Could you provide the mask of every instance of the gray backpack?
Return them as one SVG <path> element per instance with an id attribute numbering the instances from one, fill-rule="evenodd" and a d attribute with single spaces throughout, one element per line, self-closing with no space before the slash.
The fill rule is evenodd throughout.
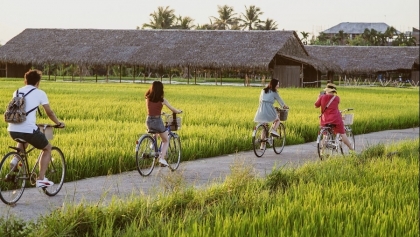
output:
<path id="1" fill-rule="evenodd" d="M 5 122 L 17 124 L 26 121 L 26 116 L 33 111 L 38 108 L 38 106 L 34 108 L 27 112 L 25 110 L 25 97 L 31 92 L 37 88 L 32 88 L 29 92 L 25 94 L 21 93 L 23 95 L 19 96 L 19 92 L 17 89 L 16 94 L 16 96 L 12 98 L 12 99 L 9 103 L 4 114 L 4 116 Z"/>

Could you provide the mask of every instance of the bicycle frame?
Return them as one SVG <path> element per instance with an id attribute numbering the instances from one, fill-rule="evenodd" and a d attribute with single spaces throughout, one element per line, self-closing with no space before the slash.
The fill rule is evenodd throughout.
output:
<path id="1" fill-rule="evenodd" d="M 25 144 L 21 142 L 18 143 L 21 143 L 24 147 L 23 149 L 17 147 L 9 146 L 9 148 L 16 150 L 19 154 L 26 166 L 25 165 L 26 169 L 24 171 L 25 178 L 26 180 L 30 180 L 32 185 L 35 185 L 36 179 L 37 179 L 35 170 L 38 166 L 40 159 L 42 155 L 42 150 L 40 153 L 35 163 L 30 172 L 29 171 L 30 168 L 28 158 L 29 153 L 30 153 L 37 148 L 32 146 L 29 150 L 26 148 L 25 148 Z M 32 181 L 30 179 L 34 174 L 35 176 Z"/>

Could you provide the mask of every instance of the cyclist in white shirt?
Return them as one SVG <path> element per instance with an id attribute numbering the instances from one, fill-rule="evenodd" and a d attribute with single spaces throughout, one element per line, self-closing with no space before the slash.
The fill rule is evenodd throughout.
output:
<path id="1" fill-rule="evenodd" d="M 13 139 L 19 138 L 26 141 L 25 147 L 30 144 L 36 148 L 43 150 L 39 165 L 40 165 L 38 178 L 36 182 L 36 186 L 41 188 L 51 186 L 55 183 L 48 180 L 45 176 L 46 171 L 51 158 L 51 150 L 52 146 L 44 135 L 36 125 L 36 112 L 39 105 L 42 105 L 46 114 L 53 122 L 61 127 L 66 126 L 63 122 L 58 120 L 55 114 L 49 105 L 48 97 L 44 91 L 38 89 L 42 75 L 42 73 L 38 70 L 30 70 L 25 73 L 24 80 L 25 86 L 18 89 L 19 94 L 24 95 L 30 92 L 25 98 L 25 110 L 28 111 L 35 109 L 27 115 L 26 121 L 19 123 L 9 123 L 7 130 Z M 11 168 L 15 168 L 18 162 L 17 158 L 12 160 L 11 164 Z M 19 148 L 23 149 L 23 144 L 17 143 Z M 16 90 L 12 95 L 16 97 Z"/>

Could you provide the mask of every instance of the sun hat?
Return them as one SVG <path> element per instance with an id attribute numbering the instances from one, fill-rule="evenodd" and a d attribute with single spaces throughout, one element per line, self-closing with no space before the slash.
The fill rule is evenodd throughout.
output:
<path id="1" fill-rule="evenodd" d="M 325 89 L 323 90 L 328 93 L 334 92 L 338 92 L 336 90 L 336 85 L 332 83 L 328 83 Z"/>

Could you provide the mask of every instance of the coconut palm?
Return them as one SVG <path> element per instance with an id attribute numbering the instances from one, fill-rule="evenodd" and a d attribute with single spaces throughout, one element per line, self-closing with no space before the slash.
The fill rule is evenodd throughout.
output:
<path id="1" fill-rule="evenodd" d="M 388 43 L 391 42 L 392 42 L 393 39 L 396 34 L 397 36 L 397 31 L 392 25 L 391 27 L 387 27 L 387 28 L 384 34 L 386 38 Z"/>
<path id="2" fill-rule="evenodd" d="M 226 30 L 230 29 L 232 24 L 234 23 L 236 19 L 235 17 L 236 13 L 234 13 L 234 8 L 227 5 L 222 5 L 224 6 L 218 6 L 218 11 L 219 17 L 215 17 L 213 16 L 211 17 L 215 20 L 214 25 L 215 26 L 214 28 L 218 30 Z"/>
<path id="3" fill-rule="evenodd" d="M 309 32 L 301 31 L 303 32 L 299 32 L 302 34 L 302 38 L 301 39 L 302 43 L 306 45 L 307 44 L 307 40 L 309 36 Z"/>
<path id="4" fill-rule="evenodd" d="M 185 17 L 180 16 L 176 18 L 176 24 L 171 28 L 180 29 L 191 29 L 195 27 L 195 25 L 193 25 L 194 19 L 191 18 L 187 16 Z"/>
<path id="5" fill-rule="evenodd" d="M 255 6 L 256 5 L 251 5 L 248 9 L 245 5 L 245 13 L 241 13 L 241 18 L 237 19 L 243 24 L 239 25 L 241 26 L 243 30 L 248 29 L 248 30 L 252 30 L 256 28 L 258 28 L 258 24 L 262 22 L 261 21 L 259 18 L 263 13 L 260 8 Z M 242 18 L 243 16 L 243 20 Z"/>
<path id="6" fill-rule="evenodd" d="M 259 22 L 261 23 L 257 25 L 257 30 L 277 30 L 277 25 L 276 21 L 272 20 L 274 19 L 267 18 L 267 20 L 265 21 Z"/>
<path id="7" fill-rule="evenodd" d="M 348 34 L 346 32 L 345 34 L 343 30 L 341 30 L 337 33 L 339 34 L 336 36 L 338 39 L 340 43 L 340 45 L 345 45 L 347 42 L 348 38 Z"/>
<path id="8" fill-rule="evenodd" d="M 169 29 L 173 27 L 173 25 L 177 18 L 174 13 L 174 10 L 169 8 L 169 5 L 165 8 L 160 6 L 157 11 L 154 12 L 150 14 L 151 18 L 149 24 L 145 23 L 146 24 L 143 24 L 142 28 L 161 29 Z M 139 27 L 136 28 L 139 29 Z"/>

